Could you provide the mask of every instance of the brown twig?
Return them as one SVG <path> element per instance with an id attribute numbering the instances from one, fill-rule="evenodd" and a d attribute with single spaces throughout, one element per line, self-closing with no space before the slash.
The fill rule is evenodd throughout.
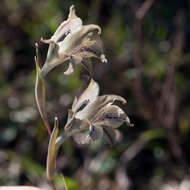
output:
<path id="1" fill-rule="evenodd" d="M 140 105 L 144 108 L 142 112 L 143 112 L 143 116 L 147 119 L 150 119 L 151 117 L 151 112 L 150 108 L 151 106 L 149 102 L 150 102 L 145 94 L 144 87 L 143 89 L 142 82 L 143 64 L 142 52 L 143 46 L 143 36 L 142 29 L 143 19 L 150 9 L 155 1 L 156 0 L 147 0 L 139 7 L 141 8 L 136 9 L 135 14 L 135 30 L 137 38 L 134 53 L 134 63 L 136 67 L 137 71 L 137 77 L 134 82 L 135 82 L 134 89 L 134 93 L 139 104 Z"/>
<path id="2" fill-rule="evenodd" d="M 164 85 L 163 86 L 161 94 L 161 97 L 159 101 L 159 115 L 163 115 L 162 114 L 166 105 L 167 104 L 171 103 L 170 100 L 171 97 L 170 96 L 175 90 L 175 76 L 177 64 L 179 63 L 180 54 L 182 50 L 183 46 L 183 35 L 184 37 L 183 31 L 182 20 L 181 15 L 178 15 L 176 19 L 177 30 L 176 35 L 174 41 L 174 46 L 171 52 L 170 60 L 170 64 L 168 66 L 167 74 Z M 170 125 L 171 125 L 172 122 L 171 121 L 167 124 Z"/>
<path id="3" fill-rule="evenodd" d="M 174 45 L 172 50 L 171 51 L 170 59 L 170 63 L 168 66 L 166 78 L 163 86 L 160 99 L 158 103 L 158 117 L 160 125 L 161 126 L 163 127 L 167 135 L 169 144 L 174 157 L 181 161 L 185 163 L 182 150 L 181 149 L 179 140 L 177 136 L 176 131 L 174 131 L 173 127 L 176 121 L 176 115 L 177 101 L 178 103 L 177 96 L 177 88 L 175 79 L 176 71 L 180 59 L 180 55 L 182 51 L 184 38 L 183 25 L 183 16 L 181 13 L 176 16 L 175 22 L 176 24 L 176 34 L 174 40 Z"/>
<path id="4" fill-rule="evenodd" d="M 140 6 L 141 7 L 137 9 L 136 14 L 136 18 L 140 20 L 142 20 L 145 16 L 149 10 L 152 6 L 155 1 L 156 0 L 147 0 Z"/>

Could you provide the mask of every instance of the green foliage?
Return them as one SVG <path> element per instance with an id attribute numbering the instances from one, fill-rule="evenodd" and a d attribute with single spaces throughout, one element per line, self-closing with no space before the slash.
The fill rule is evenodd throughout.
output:
<path id="1" fill-rule="evenodd" d="M 148 11 L 142 21 L 142 37 L 140 41 L 137 32 L 137 21 L 135 17 L 135 11 L 141 6 L 144 1 L 131 0 L 127 1 L 66 1 L 50 0 L 46 1 L 18 0 L 2 0 L 0 10 L 1 23 L 0 30 L 0 57 L 1 61 L 0 80 L 0 185 L 27 185 L 42 186 L 47 183 L 45 177 L 45 166 L 49 137 L 46 131 L 42 128 L 43 124 L 38 113 L 34 97 L 35 70 L 34 59 L 34 43 L 38 41 L 40 48 L 40 62 L 44 65 L 47 46 L 41 44 L 38 40 L 42 36 L 46 38 L 50 37 L 61 22 L 67 18 L 69 8 L 71 4 L 75 4 L 79 16 L 84 20 L 84 24 L 90 24 L 89 16 L 93 17 L 94 23 L 100 25 L 103 29 L 101 37 L 108 60 L 107 65 L 97 62 L 94 66 L 93 76 L 101 86 L 101 94 L 116 94 L 128 99 L 127 106 L 122 105 L 122 109 L 126 111 L 135 125 L 133 128 L 122 127 L 122 138 L 115 146 L 111 147 L 101 140 L 97 141 L 88 148 L 84 145 L 78 145 L 71 140 L 65 143 L 58 154 L 57 166 L 64 175 L 65 180 L 59 175 L 55 175 L 55 183 L 62 189 L 66 182 L 68 190 L 93 189 L 121 189 L 120 179 L 124 179 L 124 182 L 130 182 L 132 189 L 157 189 L 175 183 L 178 188 L 187 173 L 186 169 L 189 165 L 190 109 L 189 70 L 189 38 L 190 34 L 189 25 L 189 10 L 188 1 L 156 1 Z M 86 83 L 86 70 L 81 66 L 77 66 L 74 73 L 68 77 L 63 74 L 60 68 L 54 69 L 48 80 L 47 90 L 48 94 L 47 101 L 47 118 L 52 127 L 55 115 L 60 121 L 59 131 L 63 131 L 67 116 L 66 110 L 70 108 L 77 89 Z M 139 71 L 136 61 L 137 55 L 135 49 L 142 42 L 140 49 L 142 65 L 142 85 L 145 99 L 149 101 L 144 101 L 141 95 L 141 89 L 136 88 Z M 178 29 L 182 31 L 184 39 L 182 48 L 179 53 L 174 52 L 175 47 L 181 43 L 175 41 Z M 170 87 L 166 86 L 164 92 L 162 91 L 171 72 L 170 67 L 177 59 L 173 80 Z M 184 18 L 180 27 L 176 25 L 176 15 L 180 15 L 182 10 Z M 87 169 L 95 159 L 97 164 L 95 168 L 89 171 Z M 123 161 L 122 158 L 128 150 L 132 150 L 129 157 Z M 118 168 L 121 163 L 125 173 Z M 177 145 L 179 149 L 175 150 Z M 122 178 L 117 176 L 121 174 Z"/>
<path id="2" fill-rule="evenodd" d="M 62 176 L 64 175 L 56 174 L 55 177 L 55 182 L 58 186 L 63 187 L 64 185 L 65 189 L 66 190 L 77 190 L 78 186 L 79 188 L 79 183 L 76 181 L 70 178 L 66 177 Z"/>

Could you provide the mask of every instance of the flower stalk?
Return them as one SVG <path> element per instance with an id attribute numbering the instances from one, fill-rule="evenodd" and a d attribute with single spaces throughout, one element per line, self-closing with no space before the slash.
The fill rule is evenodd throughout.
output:
<path id="1" fill-rule="evenodd" d="M 120 133 L 117 129 L 124 123 L 128 126 L 134 126 L 130 122 L 129 118 L 125 112 L 118 106 L 114 104 L 116 100 L 126 105 L 126 100 L 120 96 L 111 94 L 99 96 L 100 86 L 94 79 L 91 79 L 87 88 L 82 92 L 80 96 L 75 97 L 71 108 L 68 112 L 68 116 L 66 124 L 62 133 L 59 134 L 59 124 L 57 116 L 54 119 L 54 127 L 52 133 L 46 114 L 45 106 L 46 100 L 46 91 L 45 82 L 48 73 L 61 64 L 65 64 L 66 66 L 65 75 L 69 75 L 73 72 L 76 65 L 81 64 L 88 70 L 87 64 L 92 70 L 91 63 L 93 57 L 103 62 L 108 62 L 104 54 L 102 42 L 100 38 L 101 30 L 99 26 L 93 24 L 83 25 L 82 20 L 76 16 L 74 6 L 70 6 L 70 12 L 66 21 L 62 22 L 50 39 L 44 40 L 42 37 L 41 42 L 48 44 L 49 47 L 46 60 L 43 66 L 40 65 L 38 51 L 38 45 L 36 42 L 36 54 L 35 58 L 36 70 L 35 97 L 39 112 L 48 132 L 50 136 L 46 167 L 46 176 L 53 189 L 56 190 L 54 183 L 54 175 L 56 168 L 56 159 L 59 149 L 62 145 L 69 137 L 73 137 L 76 142 L 82 144 L 87 144 L 93 141 L 95 141 L 105 136 L 111 144 L 115 144 L 119 139 Z"/>

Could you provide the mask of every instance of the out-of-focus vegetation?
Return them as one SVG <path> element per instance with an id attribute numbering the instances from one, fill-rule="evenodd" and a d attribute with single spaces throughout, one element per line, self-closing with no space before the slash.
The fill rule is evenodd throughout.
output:
<path id="1" fill-rule="evenodd" d="M 99 24 L 103 28 L 102 37 L 108 64 L 96 63 L 94 67 L 94 79 L 99 82 L 101 89 L 101 94 L 111 93 L 126 97 L 128 104 L 122 107 L 129 115 L 136 127 L 128 128 L 125 124 L 121 128 L 123 138 L 116 146 L 110 147 L 103 140 L 93 143 L 89 146 L 78 146 L 70 139 L 63 146 L 57 161 L 57 167 L 59 172 L 64 174 L 69 189 L 77 189 L 120 190 L 131 189 L 188 190 L 190 186 L 189 174 L 190 156 L 189 152 L 190 146 L 189 142 L 190 132 L 190 74 L 190 54 L 190 5 L 188 0 L 179 1 L 139 0 L 89 1 L 33 0 L 1 0 L 0 7 L 0 130 L 0 185 L 33 185 L 49 189 L 45 176 L 46 155 L 49 138 L 40 118 L 34 98 L 35 69 L 34 60 L 35 51 L 34 44 L 40 37 L 49 38 L 58 26 L 67 16 L 70 5 L 75 4 L 77 15 L 82 18 L 85 24 L 92 23 Z M 64 76 L 61 67 L 52 71 L 48 83 L 49 87 L 47 108 L 49 121 L 53 124 L 53 119 L 56 115 L 60 121 L 60 127 L 64 127 L 67 115 L 67 111 L 70 107 L 77 89 L 83 85 L 87 79 L 87 73 L 82 67 L 78 67 L 70 77 Z M 48 45 L 40 44 L 41 61 L 44 62 Z M 63 182 L 58 175 L 56 181 L 57 185 L 63 186 Z"/>

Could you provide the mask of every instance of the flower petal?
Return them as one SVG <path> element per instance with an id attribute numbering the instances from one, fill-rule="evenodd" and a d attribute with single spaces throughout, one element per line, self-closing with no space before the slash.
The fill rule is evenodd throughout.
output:
<path id="1" fill-rule="evenodd" d="M 80 30 L 82 26 L 82 20 L 78 17 L 77 17 L 75 13 L 75 9 L 73 5 L 70 8 L 70 12 L 67 20 L 61 23 L 61 24 L 58 28 L 54 34 L 51 39 L 56 42 L 63 41 L 66 36 L 75 32 L 78 30 Z"/>
<path id="2" fill-rule="evenodd" d="M 72 110 L 70 108 L 68 111 L 68 116 L 67 123 L 71 121 L 74 116 L 74 114 Z"/>
<path id="3" fill-rule="evenodd" d="M 65 128 L 65 132 L 68 138 L 68 136 L 71 136 L 76 133 L 80 132 L 89 128 L 90 126 L 89 122 L 86 120 L 81 120 L 74 117 L 66 124 Z"/>
<path id="4" fill-rule="evenodd" d="M 125 119 L 128 119 L 127 115 L 125 113 L 122 109 L 115 105 L 111 105 L 103 108 L 99 111 L 91 122 L 93 125 L 98 126 L 106 126 L 114 128 L 117 128 L 127 120 Z"/>
<path id="5" fill-rule="evenodd" d="M 104 95 L 100 96 L 93 102 L 87 106 L 85 112 L 81 113 L 82 115 L 83 113 L 83 117 L 85 117 L 89 119 L 89 120 L 93 119 L 93 117 L 97 114 L 99 110 L 106 106 L 112 105 L 115 101 L 119 101 L 123 103 L 123 104 L 126 103 L 126 100 L 120 96 L 116 95 Z"/>
<path id="6" fill-rule="evenodd" d="M 120 131 L 116 129 L 115 129 L 105 126 L 104 128 L 103 126 L 104 135 L 108 140 L 112 146 L 113 145 L 116 144 L 121 138 L 122 137 Z"/>
<path id="7" fill-rule="evenodd" d="M 75 114 L 76 112 L 76 117 L 80 119 L 85 118 L 84 116 L 83 118 L 83 112 L 86 110 L 84 110 L 88 104 L 89 104 L 95 101 L 96 100 L 99 93 L 99 87 L 98 83 L 96 83 L 92 78 L 91 81 L 89 85 L 84 91 L 78 98 L 76 96 L 72 106 L 72 110 Z M 81 108 L 82 106 L 82 110 Z"/>
<path id="8" fill-rule="evenodd" d="M 74 68 L 75 65 L 71 62 L 70 62 L 68 67 L 66 71 L 63 73 L 66 75 L 70 75 L 72 72 L 73 74 Z"/>
<path id="9" fill-rule="evenodd" d="M 92 40 L 89 35 L 90 34 L 98 34 L 101 30 L 99 26 L 91 24 L 92 25 L 87 25 L 82 27 L 81 29 L 76 32 L 65 37 L 65 39 L 59 43 L 58 43 L 60 48 L 58 53 L 61 59 L 65 54 L 71 55 L 79 49 L 81 49 L 78 47 L 81 47 L 81 43 Z"/>
<path id="10" fill-rule="evenodd" d="M 44 78 L 48 73 L 48 72 L 54 68 L 58 65 L 62 63 L 63 60 L 59 58 L 58 51 L 59 47 L 58 44 L 57 44 L 53 42 L 51 42 L 49 46 L 49 47 L 46 60 L 42 68 L 42 72 L 41 73 Z M 65 56 L 64 60 L 65 58 L 64 62 L 66 61 L 66 57 L 68 59 L 70 58 Z"/>
<path id="11" fill-rule="evenodd" d="M 90 128 L 90 130 L 88 136 L 94 141 L 98 139 L 103 137 L 103 128 L 98 126 L 91 125 Z"/>
<path id="12" fill-rule="evenodd" d="M 83 58 L 84 59 L 92 58 L 93 57 L 101 60 L 101 62 L 107 62 L 103 50 L 102 40 L 101 42 L 100 36 L 98 33 L 98 31 L 102 30 L 96 25 L 86 25 L 88 26 L 83 26 L 81 30 L 77 36 L 79 40 L 80 37 L 80 41 L 77 41 L 77 45 L 76 43 L 75 45 L 70 52 L 73 55 L 77 55 Z M 69 36 L 68 39 L 72 37 L 70 36 Z M 61 50 L 60 51 L 61 53 Z"/>
<path id="13" fill-rule="evenodd" d="M 74 140 L 77 144 L 83 144 L 81 145 L 85 144 L 89 144 L 91 141 L 91 139 L 89 138 L 87 138 L 87 132 L 86 134 L 87 130 L 86 132 L 81 132 L 77 133 L 72 136 Z"/>
<path id="14" fill-rule="evenodd" d="M 41 41 L 45 43 L 51 43 L 52 41 L 56 43 L 57 42 L 63 41 L 66 36 L 75 32 L 81 29 L 82 25 L 82 20 L 80 18 L 76 16 L 75 11 L 75 7 L 72 5 L 70 8 L 70 12 L 68 17 L 67 20 L 62 22 L 55 32 L 51 38 L 52 39 L 44 40 L 42 39 Z"/>

